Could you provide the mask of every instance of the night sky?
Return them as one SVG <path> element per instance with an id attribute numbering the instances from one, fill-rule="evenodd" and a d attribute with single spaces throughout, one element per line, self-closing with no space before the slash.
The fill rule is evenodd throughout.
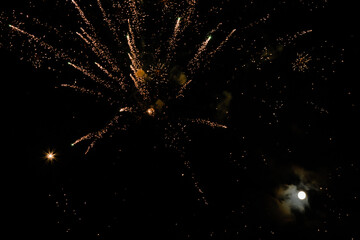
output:
<path id="1" fill-rule="evenodd" d="M 187 93 L 187 97 L 172 106 L 176 113 L 170 111 L 169 116 L 191 116 L 208 119 L 227 125 L 226 129 L 197 125 L 189 126 L 186 136 L 175 143 L 185 150 L 180 155 L 163 136 L 165 124 L 150 117 L 143 120 L 129 119 L 130 127 L 125 133 L 104 137 L 85 155 L 88 143 L 70 145 L 77 139 L 104 126 L 113 116 L 114 108 L 96 99 L 60 86 L 64 82 L 80 79 L 79 74 L 66 67 L 61 73 L 33 67 L 29 62 L 19 60 L 22 56 L 6 48 L 5 23 L 1 18 L 0 46 L 3 132 L 2 177 L 2 193 L 5 227 L 10 234 L 6 239 L 18 239 L 22 236 L 37 239 L 259 239 L 360 239 L 360 231 L 358 226 L 360 193 L 360 124 L 359 53 L 359 28 L 355 3 L 347 4 L 340 0 L 329 0 L 327 4 L 294 0 L 273 14 L 269 22 L 257 25 L 252 29 L 238 33 L 202 71 Z M 217 19 L 230 29 L 244 27 L 270 11 L 280 1 L 241 1 L 231 0 L 224 4 L 224 12 Z M 260 60 L 252 66 L 251 59 L 257 52 L 244 39 L 259 39 L 259 35 L 264 37 L 255 43 L 261 48 L 266 45 L 274 55 L 271 63 Z M 296 71 L 292 67 L 298 53 L 308 52 L 311 57 L 310 68 L 304 71 Z M 312 33 L 295 40 L 297 44 L 278 44 L 275 38 L 312 28 Z M 27 9 L 21 1 L 0 4 L 1 12 L 8 12 L 15 8 Z M 293 197 L 302 189 L 308 195 L 304 201 Z M 54 161 L 48 161 L 45 156 L 50 150 L 56 154 Z M 249 54 L 238 49 L 242 46 L 251 49 Z M 191 170 L 183 165 L 188 160 L 191 164 Z M 253 6 L 245 9 L 246 4 Z"/>

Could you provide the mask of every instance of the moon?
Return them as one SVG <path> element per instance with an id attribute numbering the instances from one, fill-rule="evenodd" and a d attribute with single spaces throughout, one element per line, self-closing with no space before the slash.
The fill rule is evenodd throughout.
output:
<path id="1" fill-rule="evenodd" d="M 297 196 L 299 196 L 297 197 L 301 200 L 304 200 L 306 197 L 306 193 L 303 191 L 299 191 Z"/>

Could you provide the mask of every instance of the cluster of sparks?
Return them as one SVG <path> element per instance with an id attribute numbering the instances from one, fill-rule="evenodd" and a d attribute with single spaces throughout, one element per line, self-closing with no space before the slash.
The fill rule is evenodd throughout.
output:
<path id="1" fill-rule="evenodd" d="M 310 54 L 304 53 L 298 53 L 297 55 L 297 59 L 295 61 L 292 65 L 292 69 L 295 71 L 303 72 L 309 69 L 309 63 L 311 60 L 311 56 L 308 55 Z"/>

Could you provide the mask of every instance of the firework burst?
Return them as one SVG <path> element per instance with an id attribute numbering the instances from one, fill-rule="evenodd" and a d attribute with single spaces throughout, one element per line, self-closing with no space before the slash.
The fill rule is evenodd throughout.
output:
<path id="1" fill-rule="evenodd" d="M 105 101 L 113 106 L 117 106 L 117 110 L 113 118 L 102 128 L 77 139 L 72 146 L 88 139 L 90 143 L 86 153 L 94 146 L 95 142 L 111 132 L 127 129 L 127 124 L 122 124 L 122 118 L 128 114 L 135 115 L 137 119 L 150 117 L 160 120 L 167 118 L 167 113 L 172 102 L 184 97 L 187 89 L 201 67 L 220 51 L 237 29 L 230 30 L 219 43 L 215 43 L 209 48 L 211 34 L 219 30 L 221 24 L 209 30 L 203 41 L 194 49 L 189 49 L 193 56 L 179 61 L 176 56 L 180 41 L 182 46 L 194 46 L 185 41 L 185 34 L 200 35 L 203 24 L 196 19 L 196 9 L 197 1 L 190 0 L 179 3 L 168 1 L 149 3 L 140 1 L 128 0 L 122 5 L 98 0 L 86 5 L 82 1 L 70 0 L 63 3 L 56 3 L 56 8 L 63 8 L 76 19 L 76 28 L 62 23 L 55 27 L 49 23 L 43 23 L 37 19 L 21 13 L 2 18 L 2 24 L 6 22 L 11 34 L 12 41 L 24 40 L 23 48 L 33 48 L 33 51 L 21 50 L 25 57 L 38 68 L 46 64 L 48 68 L 59 72 L 77 70 L 83 77 L 82 81 L 60 85 L 82 93 L 92 95 Z M 185 125 L 189 123 L 204 124 L 213 128 L 226 126 L 204 119 L 177 119 Z M 156 19 L 151 17 L 144 11 L 148 8 L 160 10 L 155 11 L 160 17 Z M 180 71 L 173 71 L 179 66 Z"/>
<path id="2" fill-rule="evenodd" d="M 237 29 L 225 29 L 220 22 L 213 25 L 200 21 L 197 10 L 198 0 L 189 0 L 180 2 L 172 1 L 159 1 L 151 2 L 128 0 L 121 4 L 108 1 L 95 0 L 90 3 L 76 0 L 70 0 L 63 2 L 56 2 L 53 6 L 53 17 L 49 16 L 45 22 L 28 14 L 14 12 L 10 15 L 2 14 L 1 19 L 2 28 L 7 32 L 5 36 L 8 49 L 21 53 L 21 58 L 30 62 L 37 68 L 47 68 L 58 73 L 71 72 L 79 75 L 82 79 L 61 84 L 61 86 L 92 96 L 107 103 L 115 109 L 113 116 L 103 127 L 78 138 L 71 145 L 76 145 L 82 142 L 90 142 L 84 154 L 88 154 L 98 141 L 117 132 L 125 131 L 132 125 L 140 122 L 144 119 L 150 119 L 165 130 L 166 145 L 172 147 L 183 157 L 185 152 L 181 141 L 188 138 L 186 129 L 191 125 L 203 125 L 213 128 L 228 128 L 223 124 L 196 117 L 181 116 L 173 106 L 184 98 L 189 87 L 195 80 L 198 74 L 234 35 Z M 42 17 L 48 9 L 32 5 L 30 7 Z M 194 184 L 201 195 L 203 193 L 193 175 Z M 191 163 L 186 160 L 185 167 L 191 170 Z M 218 8 L 210 8 L 215 16 Z M 212 34 L 217 34 L 217 40 L 213 39 Z M 21 42 L 21 49 L 17 48 Z M 205 204 L 207 200 L 202 196 Z"/>

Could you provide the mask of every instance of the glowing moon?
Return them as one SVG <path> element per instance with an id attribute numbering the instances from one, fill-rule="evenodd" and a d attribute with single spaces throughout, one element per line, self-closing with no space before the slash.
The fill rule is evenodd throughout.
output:
<path id="1" fill-rule="evenodd" d="M 304 200 L 306 197 L 306 193 L 303 191 L 299 191 L 298 193 L 298 197 L 300 200 Z"/>

